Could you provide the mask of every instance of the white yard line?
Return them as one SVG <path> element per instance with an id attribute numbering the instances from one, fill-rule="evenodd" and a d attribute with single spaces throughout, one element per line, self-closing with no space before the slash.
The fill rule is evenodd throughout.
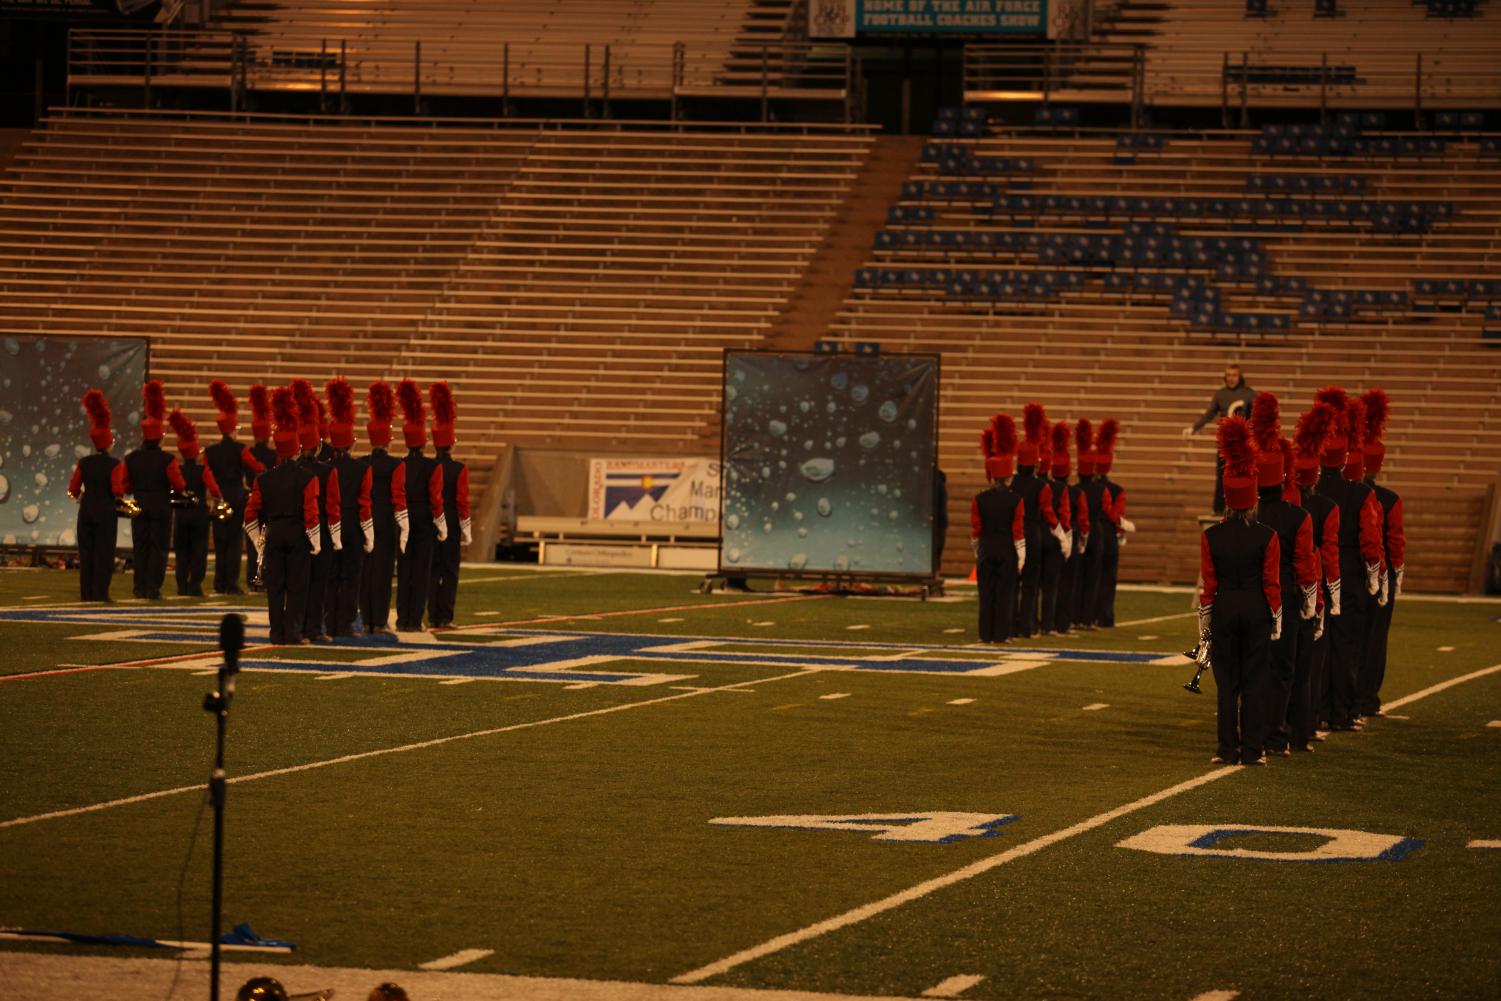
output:
<path id="1" fill-rule="evenodd" d="M 1084 706 L 1082 711 L 1095 711 L 1102 710 L 1109 707 L 1108 704 L 1100 703 L 1096 703 Z"/>
<path id="2" fill-rule="evenodd" d="M 977 985 L 986 978 L 982 975 L 965 975 L 961 974 L 949 977 L 934 986 L 923 991 L 921 996 L 927 998 L 941 998 L 956 997 L 964 991 Z"/>
<path id="3" fill-rule="evenodd" d="M 819 696 L 820 700 L 834 700 L 843 699 L 848 697 L 853 693 L 843 692 L 831 693 Z"/>
<path id="4" fill-rule="evenodd" d="M 1215 990 L 1202 993 L 1194 997 L 1191 1001 L 1232 1001 L 1240 995 L 1240 992 L 1235 990 Z"/>
<path id="5" fill-rule="evenodd" d="M 948 705 L 964 705 L 971 704 L 977 700 L 970 698 L 959 698 L 947 702 Z"/>
<path id="6" fill-rule="evenodd" d="M 1196 616 L 1197 611 L 1189 611 L 1139 619 L 1115 623 L 1116 628 L 1130 627 Z"/>
<path id="7" fill-rule="evenodd" d="M 696 697 L 713 692 L 737 689 L 745 685 L 769 683 L 818 673 L 819 668 L 814 667 L 768 678 L 762 678 L 637 701 L 553 717 L 490 728 L 331 758 L 229 778 L 229 784 L 244 783 L 391 755 L 432 748 L 460 741 L 520 731 L 560 723 L 589 718 Z M 49 820 L 81 815 L 187 793 L 205 791 L 202 783 L 165 789 L 82 806 L 0 821 L 0 830 Z"/>
<path id="8" fill-rule="evenodd" d="M 1501 840 L 1487 839 L 1477 839 L 1469 842 L 1467 847 L 1471 849 L 1486 849 L 1488 850 L 1501 849 Z"/>
<path id="9" fill-rule="evenodd" d="M 885 897 L 799 929 L 781 935 L 675 977 L 670 982 L 674 984 L 697 984 L 746 964 L 841 929 L 851 926 L 970 879 L 1141 810 L 1241 771 L 1240 766 L 1223 766 L 1063 828 L 976 861 L 967 866 L 927 880 Z M 1388 708 L 1409 704 L 1462 683 L 1501 671 L 1500 663 L 1429 687 L 1389 703 Z"/>
<path id="10" fill-rule="evenodd" d="M 450 955 L 424 963 L 418 965 L 421 970 L 435 971 L 448 970 L 475 962 L 494 954 L 494 949 L 485 949 L 476 948 L 461 950 Z"/>

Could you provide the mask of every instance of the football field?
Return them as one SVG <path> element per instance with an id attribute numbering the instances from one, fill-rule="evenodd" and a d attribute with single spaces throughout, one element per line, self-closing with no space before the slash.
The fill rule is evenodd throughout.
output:
<path id="1" fill-rule="evenodd" d="M 377 980 L 362 971 L 395 971 L 415 998 L 586 996 L 567 981 L 611 981 L 603 996 L 732 996 L 691 987 L 909 997 L 1116 999 L 1498 998 L 1501 982 L 1501 603 L 1403 596 L 1396 611 L 1384 694 L 1390 715 L 1264 768 L 1214 767 L 1214 684 L 1186 694 L 1195 624 L 1187 590 L 1123 590 L 1114 629 L 986 647 L 975 644 L 973 588 L 934 601 L 779 592 L 699 595 L 695 576 L 507 568 L 466 567 L 455 629 L 419 640 L 266 648 L 264 602 L 128 602 L 129 580 L 116 576 L 114 606 L 78 606 L 74 574 L 0 570 L 0 928 L 202 941 L 208 936 L 210 821 L 203 794 L 213 752 L 213 719 L 199 705 L 212 686 L 218 617 L 233 607 L 249 614 L 249 641 L 230 724 L 224 920 L 297 945 L 294 954 L 230 954 L 229 984 L 270 969 L 293 991 Z M 140 960 L 137 987 L 101 996 L 162 998 L 175 971 L 179 997 L 198 996 L 205 965 L 196 953 L 176 972 L 160 950 L 0 940 L 0 978 L 30 996 L 93 996 L 47 984 Z"/>

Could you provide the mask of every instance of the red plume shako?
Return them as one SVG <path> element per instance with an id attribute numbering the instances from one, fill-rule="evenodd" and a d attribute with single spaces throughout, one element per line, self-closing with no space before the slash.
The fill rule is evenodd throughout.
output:
<path id="1" fill-rule="evenodd" d="M 1252 439 L 1258 451 L 1258 484 L 1261 488 L 1279 486 L 1284 480 L 1285 462 L 1281 447 L 1280 405 L 1276 396 L 1269 392 L 1261 392 L 1255 397 L 1249 422 Z"/>
<path id="2" fill-rule="evenodd" d="M 354 445 L 354 437 L 355 407 L 353 389 L 346 379 L 340 377 L 329 381 L 325 388 L 330 418 L 329 427 L 329 441 L 334 448 L 346 450 Z"/>
<path id="3" fill-rule="evenodd" d="M 82 401 L 89 424 L 89 437 L 96 448 L 102 451 L 110 448 L 114 442 L 114 436 L 112 428 L 112 415 L 106 398 L 100 390 L 92 388 L 85 393 Z"/>
<path id="4" fill-rule="evenodd" d="M 369 388 L 367 396 L 367 410 L 369 417 L 366 430 L 372 447 L 383 448 L 389 445 L 392 433 L 392 424 L 395 407 L 395 394 L 389 385 L 382 381 L 375 381 Z"/>
<path id="5" fill-rule="evenodd" d="M 321 441 L 319 430 L 319 406 L 316 394 L 310 382 L 304 379 L 295 379 L 290 386 L 297 416 L 299 441 L 304 451 L 312 452 L 317 450 Z"/>
<path id="6" fill-rule="evenodd" d="M 1080 418 L 1075 425 L 1075 442 L 1078 471 L 1081 476 L 1094 474 L 1095 469 L 1095 459 L 1092 451 L 1093 437 L 1093 424 L 1088 418 Z"/>
<path id="7" fill-rule="evenodd" d="M 1048 426 L 1048 421 L 1043 404 L 1028 401 L 1023 407 L 1023 440 L 1019 446 L 1017 454 L 1017 464 L 1022 467 L 1035 468 L 1046 448 L 1046 437 Z"/>
<path id="8" fill-rule="evenodd" d="M 992 450 L 986 458 L 986 476 L 992 480 L 999 480 L 1012 475 L 1015 470 L 1017 439 L 1014 419 L 1010 415 L 1003 413 L 998 413 L 992 417 L 988 430 L 991 432 L 991 444 Z"/>
<path id="9" fill-rule="evenodd" d="M 1225 464 L 1223 483 L 1227 509 L 1246 510 L 1255 506 L 1257 498 L 1257 456 L 1248 422 L 1239 415 L 1222 419 L 1218 426 L 1218 447 Z"/>
<path id="10" fill-rule="evenodd" d="M 143 414 L 140 424 L 143 441 L 160 441 L 164 434 L 164 423 L 167 409 L 164 389 L 160 380 L 150 380 L 143 385 Z"/>
<path id="11" fill-rule="evenodd" d="M 420 449 L 426 444 L 427 438 L 425 419 L 425 411 L 420 390 L 416 383 L 408 378 L 400 381 L 397 388 L 397 398 L 404 416 L 403 431 L 406 446 L 410 449 Z"/>
<path id="12" fill-rule="evenodd" d="M 1390 413 L 1390 402 L 1388 394 L 1381 387 L 1373 387 L 1362 394 L 1361 400 L 1365 408 L 1365 442 L 1363 448 L 1365 474 L 1374 475 L 1380 471 L 1384 459 L 1385 449 L 1383 439 Z"/>
<path id="13" fill-rule="evenodd" d="M 1069 450 L 1070 429 L 1067 421 L 1059 421 L 1053 425 L 1051 433 L 1051 472 L 1054 478 L 1061 479 L 1066 479 L 1071 473 Z"/>
<path id="14" fill-rule="evenodd" d="M 1316 402 L 1311 409 L 1301 416 L 1294 432 L 1293 447 L 1295 479 L 1300 486 L 1309 486 L 1316 482 L 1321 458 L 1325 448 L 1325 443 L 1335 422 L 1335 412 L 1327 402 Z"/>
<path id="15" fill-rule="evenodd" d="M 1319 390 L 1315 397 L 1316 402 L 1328 404 L 1332 411 L 1332 421 L 1330 432 L 1326 437 L 1321 462 L 1322 466 L 1328 468 L 1338 468 L 1343 466 L 1349 446 L 1349 429 L 1347 425 L 1347 395 L 1341 387 L 1330 386 Z"/>
<path id="16" fill-rule="evenodd" d="M 183 457 L 190 460 L 195 459 L 199 454 L 200 448 L 195 424 L 191 420 L 182 410 L 174 408 L 169 415 L 169 423 L 177 438 L 177 449 Z"/>
<path id="17" fill-rule="evenodd" d="M 456 408 L 451 389 L 446 381 L 433 382 L 429 389 L 429 401 L 432 412 L 432 437 L 435 448 L 451 448 L 455 440 Z"/>
<path id="18" fill-rule="evenodd" d="M 1360 398 L 1348 398 L 1346 405 L 1346 421 L 1348 441 L 1348 451 L 1344 468 L 1344 475 L 1347 480 L 1358 481 L 1363 475 L 1364 444 L 1366 420 L 1365 403 Z"/>
<path id="19" fill-rule="evenodd" d="M 297 408 L 291 388 L 281 387 L 275 390 L 271 397 L 270 411 L 274 421 L 274 446 L 280 459 L 288 459 L 296 456 L 299 450 L 299 424 Z"/>
<path id="20" fill-rule="evenodd" d="M 1119 422 L 1114 418 L 1106 418 L 1102 423 L 1095 439 L 1094 454 L 1094 472 L 1102 476 L 1109 473 L 1113 460 L 1113 453 L 1119 436 Z"/>
<path id="21" fill-rule="evenodd" d="M 233 435 L 238 428 L 238 403 L 233 393 L 222 379 L 211 380 L 209 388 L 211 398 L 217 410 L 216 425 L 224 436 Z"/>
<path id="22" fill-rule="evenodd" d="M 264 385 L 257 383 L 250 386 L 249 393 L 252 415 L 252 435 L 256 441 L 264 441 L 270 437 L 272 432 L 272 414 L 270 393 Z"/>

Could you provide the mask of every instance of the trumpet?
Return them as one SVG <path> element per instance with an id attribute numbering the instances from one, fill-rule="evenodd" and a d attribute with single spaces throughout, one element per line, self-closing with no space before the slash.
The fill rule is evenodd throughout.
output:
<path id="1" fill-rule="evenodd" d="M 1203 674 L 1210 664 L 1210 656 L 1209 643 L 1201 641 L 1191 650 L 1185 651 L 1183 655 L 1196 663 L 1196 671 L 1191 681 L 1183 686 L 1185 690 L 1195 694 L 1201 694 L 1200 680 Z"/>
<path id="2" fill-rule="evenodd" d="M 118 517 L 133 519 L 139 516 L 142 510 L 138 502 L 133 498 L 117 497 L 114 504 L 116 513 Z"/>
<path id="3" fill-rule="evenodd" d="M 211 507 L 211 515 L 213 519 L 223 521 L 231 517 L 233 513 L 233 508 L 222 498 L 216 498 Z"/>

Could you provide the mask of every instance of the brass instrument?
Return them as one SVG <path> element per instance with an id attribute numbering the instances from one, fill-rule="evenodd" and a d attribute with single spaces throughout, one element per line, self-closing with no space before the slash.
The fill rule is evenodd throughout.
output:
<path id="1" fill-rule="evenodd" d="M 133 519 L 139 516 L 142 510 L 138 502 L 134 498 L 119 497 L 115 498 L 115 511 L 118 517 Z"/>
<path id="2" fill-rule="evenodd" d="M 1209 645 L 1206 641 L 1202 641 L 1191 650 L 1184 652 L 1184 656 L 1195 662 L 1197 666 L 1196 672 L 1190 682 L 1183 686 L 1185 690 L 1195 694 L 1201 694 L 1200 680 L 1203 674 L 1210 664 L 1210 656 Z"/>
<path id="3" fill-rule="evenodd" d="M 169 502 L 172 507 L 180 509 L 190 509 L 198 505 L 198 496 L 191 491 L 174 491 L 170 493 Z"/>
<path id="4" fill-rule="evenodd" d="M 216 498 L 213 503 L 210 510 L 213 519 L 221 521 L 229 519 L 233 513 L 233 508 L 222 498 Z"/>

